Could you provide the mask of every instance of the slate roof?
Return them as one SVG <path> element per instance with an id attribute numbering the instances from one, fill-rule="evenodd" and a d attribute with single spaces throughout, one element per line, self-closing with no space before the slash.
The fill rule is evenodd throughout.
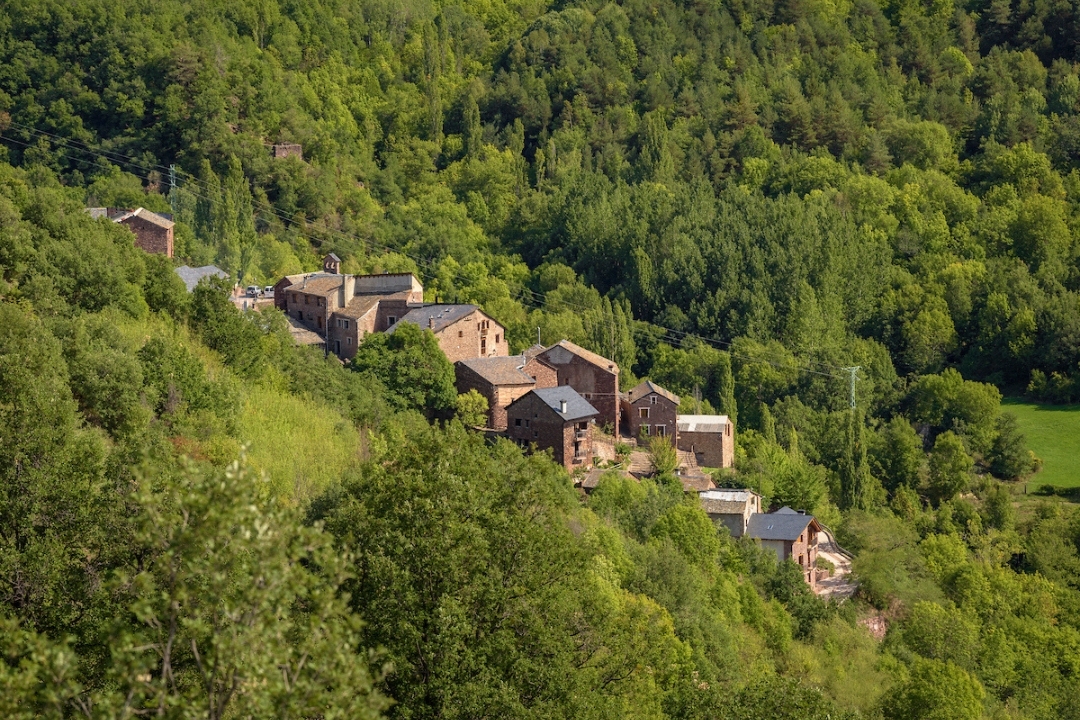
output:
<path id="1" fill-rule="evenodd" d="M 139 218 L 158 226 L 167 229 L 172 228 L 175 223 L 170 219 L 162 215 L 145 209 L 141 207 L 127 212 L 112 218 L 113 222 L 120 223 L 133 218 Z"/>
<path id="2" fill-rule="evenodd" d="M 199 281 L 206 277 L 214 276 L 219 278 L 228 279 L 229 275 L 224 271 L 212 265 L 203 266 L 196 268 L 185 265 L 175 269 L 176 273 L 184 283 L 189 293 L 193 292 Z"/>
<path id="3" fill-rule="evenodd" d="M 531 359 L 535 358 L 545 351 L 546 349 L 543 345 L 535 344 L 524 351 L 523 350 L 523 354 L 527 359 Z"/>
<path id="4" fill-rule="evenodd" d="M 600 479 L 606 475 L 610 474 L 630 478 L 634 477 L 622 469 L 610 468 L 603 469 L 594 467 L 587 472 L 580 481 L 580 485 L 587 493 L 593 490 L 599 485 Z"/>
<path id="5" fill-rule="evenodd" d="M 393 332 L 403 322 L 413 323 L 423 328 L 430 328 L 436 333 L 441 331 L 478 310 L 478 306 L 470 304 L 430 304 L 410 310 L 395 323 L 387 332 Z M 434 327 L 428 321 L 434 317 Z"/>
<path id="6" fill-rule="evenodd" d="M 749 490 L 711 489 L 699 494 L 699 498 L 705 511 L 710 514 L 743 514 L 746 510 L 748 504 L 754 496 L 754 492 Z"/>
<path id="7" fill-rule="evenodd" d="M 360 318 L 377 308 L 379 303 L 382 298 L 378 296 L 358 296 L 350 300 L 345 307 L 335 311 L 334 315 L 340 315 L 351 318 Z"/>
<path id="8" fill-rule="evenodd" d="M 494 386 L 519 385 L 535 385 L 535 379 L 523 371 L 523 367 L 527 360 L 522 354 L 518 356 L 474 358 L 459 361 L 459 364 L 463 365 Z"/>
<path id="9" fill-rule="evenodd" d="M 319 272 L 305 275 L 297 282 L 284 289 L 288 292 L 301 292 L 312 295 L 327 296 L 337 292 L 344 282 L 344 275 Z"/>
<path id="10" fill-rule="evenodd" d="M 289 326 L 290 333 L 297 344 L 306 345 L 324 345 L 324 338 L 320 335 L 312 331 L 290 316 L 286 316 Z"/>
<path id="11" fill-rule="evenodd" d="M 340 262 L 340 258 L 334 253 L 332 252 L 327 255 L 325 259 L 328 259 L 333 261 Z"/>
<path id="12" fill-rule="evenodd" d="M 677 415 L 677 425 L 679 432 L 711 432 L 720 433 L 724 432 L 725 427 L 730 424 L 730 420 L 728 416 L 724 415 Z"/>
<path id="13" fill-rule="evenodd" d="M 597 366 L 606 371 L 618 374 L 619 370 L 615 362 L 583 348 L 567 340 L 562 340 L 546 350 L 550 350 L 557 346 L 564 348 L 573 354 Z"/>
<path id="14" fill-rule="evenodd" d="M 586 400 L 569 386 L 558 386 L 550 388 L 538 389 L 530 391 L 538 397 L 566 422 L 570 422 L 580 420 L 598 415 L 598 411 Z M 560 403 L 565 400 L 568 408 L 565 413 L 560 412 Z"/>
<path id="15" fill-rule="evenodd" d="M 796 541 L 811 523 L 817 524 L 814 516 L 800 513 L 786 506 L 772 513 L 757 513 L 750 516 L 746 534 L 754 539 Z"/>
<path id="16" fill-rule="evenodd" d="M 678 405 L 680 401 L 679 397 L 662 387 L 653 383 L 649 380 L 645 380 L 635 387 L 627 392 L 626 395 L 629 402 L 633 403 L 653 393 L 655 393 L 665 398 Z"/>

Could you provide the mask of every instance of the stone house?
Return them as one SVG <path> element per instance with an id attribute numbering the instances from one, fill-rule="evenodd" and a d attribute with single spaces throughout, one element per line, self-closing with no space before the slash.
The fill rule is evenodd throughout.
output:
<path id="1" fill-rule="evenodd" d="M 591 466 L 593 457 L 592 442 L 592 428 L 599 411 L 569 386 L 557 386 L 548 388 L 531 390 L 506 407 L 507 423 L 506 436 L 523 447 L 532 445 L 541 450 L 551 449 L 555 461 L 561 464 L 569 471 Z"/>
<path id="2" fill-rule="evenodd" d="M 662 436 L 675 436 L 677 432 L 677 416 L 680 399 L 676 395 L 647 379 L 620 397 L 620 402 L 622 413 L 622 431 L 634 438 L 653 435 Z"/>
<path id="3" fill-rule="evenodd" d="M 174 222 L 170 216 L 152 212 L 141 207 L 134 210 L 127 210 L 115 208 L 87 208 L 87 212 L 94 218 L 105 217 L 113 222 L 127 227 L 135 236 L 135 245 L 148 253 L 161 254 L 171 259 L 174 254 Z"/>
<path id="4" fill-rule="evenodd" d="M 818 534 L 822 528 L 813 516 L 801 511 L 797 511 L 786 506 L 772 513 L 751 515 L 745 535 L 754 539 L 762 546 L 774 551 L 779 561 L 791 560 L 800 566 L 804 579 L 813 590 L 816 586 L 816 575 L 815 568 L 817 556 Z"/>
<path id="5" fill-rule="evenodd" d="M 704 510 L 711 520 L 722 522 L 728 529 L 733 538 L 740 538 L 746 533 L 751 516 L 762 513 L 761 497 L 758 493 L 747 489 L 711 489 L 699 493 L 699 499 Z"/>
<path id="6" fill-rule="evenodd" d="M 598 415 L 597 422 L 610 427 L 614 435 L 618 438 L 620 409 L 618 383 L 619 369 L 616 363 L 566 340 L 563 340 L 539 353 L 538 357 L 557 371 L 558 385 L 571 387 L 597 409 Z"/>
<path id="7" fill-rule="evenodd" d="M 409 322 L 430 330 L 434 333 L 441 349 L 452 363 L 469 358 L 508 356 L 509 348 L 504 327 L 475 305 L 430 304 L 409 308 L 405 314 L 396 318 L 397 324 Z M 393 332 L 394 328 L 392 323 L 387 332 Z"/>
<path id="8" fill-rule="evenodd" d="M 678 449 L 693 453 L 697 459 L 698 465 L 703 467 L 726 468 L 732 467 L 734 462 L 734 435 L 733 424 L 727 415 L 679 415 L 677 419 L 677 445 Z"/>
<path id="9" fill-rule="evenodd" d="M 470 390 L 475 390 L 489 401 L 487 428 L 502 430 L 507 428 L 506 407 L 530 390 L 557 386 L 557 376 L 555 370 L 538 359 L 524 355 L 464 359 L 455 363 L 456 386 L 458 393 L 466 393 Z"/>
<path id="10" fill-rule="evenodd" d="M 388 273 L 368 275 L 340 274 L 340 260 L 333 253 L 324 258 L 323 271 L 287 276 L 274 285 L 274 304 L 288 316 L 323 338 L 327 349 L 343 360 L 352 358 L 366 335 L 375 332 L 391 332 L 399 322 L 412 322 L 433 331 L 441 348 L 451 362 L 468 358 L 506 356 L 509 349 L 504 327 L 474 305 L 424 304 L 422 285 L 412 273 Z"/>

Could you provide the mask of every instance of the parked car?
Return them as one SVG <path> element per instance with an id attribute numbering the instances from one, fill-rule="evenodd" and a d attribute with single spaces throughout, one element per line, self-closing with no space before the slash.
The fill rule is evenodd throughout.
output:
<path id="1" fill-rule="evenodd" d="M 263 293 L 264 295 L 269 296 L 273 295 L 273 286 L 264 286 Z"/>
<path id="2" fill-rule="evenodd" d="M 259 286 L 255 285 L 249 285 L 246 290 L 246 294 L 251 297 L 256 297 L 260 294 L 260 290 Z"/>

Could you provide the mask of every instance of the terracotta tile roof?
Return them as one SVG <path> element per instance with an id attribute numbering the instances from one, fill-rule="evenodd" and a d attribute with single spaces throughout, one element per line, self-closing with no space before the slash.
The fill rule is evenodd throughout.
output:
<path id="1" fill-rule="evenodd" d="M 545 352 L 549 351 L 555 347 L 561 347 L 589 362 L 607 371 L 617 374 L 619 371 L 617 364 L 612 360 L 607 359 L 595 353 L 585 349 L 567 340 L 563 340 L 548 348 Z"/>
<path id="2" fill-rule="evenodd" d="M 457 363 L 467 368 L 494 386 L 523 385 L 535 385 L 535 379 L 524 372 L 522 369 L 526 361 L 525 357 L 521 355 L 520 356 L 473 358 L 460 361 Z"/>
<path id="3" fill-rule="evenodd" d="M 632 403 L 653 393 L 655 393 L 665 398 L 678 405 L 680 401 L 679 397 L 662 387 L 653 383 L 649 380 L 645 380 L 635 387 L 626 393 L 627 399 Z"/>
<path id="4" fill-rule="evenodd" d="M 344 275 L 325 273 L 313 273 L 304 276 L 297 282 L 284 289 L 291 292 L 300 292 L 311 295 L 328 296 L 338 292 L 344 281 Z"/>

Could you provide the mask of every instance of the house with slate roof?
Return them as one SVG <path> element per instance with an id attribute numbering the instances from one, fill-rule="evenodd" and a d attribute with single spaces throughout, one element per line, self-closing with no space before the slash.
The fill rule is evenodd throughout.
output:
<path id="1" fill-rule="evenodd" d="M 629 391 L 621 395 L 620 400 L 622 415 L 621 427 L 624 433 L 628 433 L 630 437 L 637 438 L 644 436 L 662 436 L 674 437 L 677 432 L 676 422 L 680 398 L 664 388 L 646 379 Z"/>
<path id="2" fill-rule="evenodd" d="M 539 353 L 538 357 L 557 371 L 558 385 L 571 387 L 598 410 L 598 423 L 611 426 L 613 434 L 617 437 L 619 433 L 620 410 L 618 381 L 619 369 L 616 363 L 566 340 L 563 340 Z"/>
<path id="3" fill-rule="evenodd" d="M 230 279 L 228 273 L 213 265 L 202 266 L 196 268 L 185 265 L 175 269 L 176 273 L 184 283 L 189 293 L 193 292 L 195 288 L 202 279 L 208 277 L 217 277 L 226 280 Z"/>
<path id="4" fill-rule="evenodd" d="M 734 463 L 734 429 L 729 417 L 725 415 L 679 415 L 677 419 L 677 445 L 678 449 L 693 453 L 697 459 L 698 465 L 703 467 L 730 468 Z"/>
<path id="5" fill-rule="evenodd" d="M 287 276 L 274 285 L 274 302 L 293 322 L 322 338 L 328 350 L 344 360 L 352 358 L 366 335 L 375 332 L 390 332 L 402 322 L 410 322 L 431 330 L 435 334 L 441 348 L 451 362 L 467 358 L 505 356 L 509 353 L 504 327 L 474 305 L 424 304 L 422 285 L 412 273 L 389 273 L 366 275 L 340 274 L 341 261 L 333 252 L 324 258 L 322 271 Z"/>
<path id="6" fill-rule="evenodd" d="M 751 517 L 756 514 L 760 514 L 762 510 L 761 502 L 762 498 L 758 493 L 747 489 L 710 489 L 699 493 L 699 499 L 704 510 L 710 519 L 721 522 L 727 527 L 732 537 L 737 538 L 741 537 L 746 533 Z"/>
<path id="7" fill-rule="evenodd" d="M 512 402 L 531 390 L 558 386 L 556 371 L 534 356 L 521 355 L 502 357 L 471 358 L 455 362 L 456 389 L 459 394 L 475 390 L 488 400 L 488 414 L 487 427 L 504 431 L 507 427 L 506 407 Z"/>
<path id="8" fill-rule="evenodd" d="M 451 362 L 472 358 L 508 356 L 509 348 L 504 327 L 475 305 L 428 304 L 413 308 L 397 319 L 397 323 L 413 323 L 434 333 L 441 349 Z M 387 331 L 392 333 L 396 326 Z"/>
<path id="9" fill-rule="evenodd" d="M 815 567 L 817 556 L 818 533 L 822 530 L 821 526 L 813 516 L 801 511 L 797 511 L 785 506 L 779 510 L 767 514 L 758 513 L 750 516 L 746 531 L 747 536 L 756 540 L 761 546 L 774 551 L 779 561 L 792 560 L 800 566 L 805 580 L 812 590 L 816 585 L 816 576 Z"/>
<path id="10" fill-rule="evenodd" d="M 523 447 L 533 446 L 541 450 L 551 449 L 555 461 L 561 464 L 569 471 L 591 466 L 593 457 L 592 442 L 592 428 L 599 414 L 597 409 L 569 386 L 558 386 L 547 388 L 531 390 L 506 407 L 507 423 L 506 436 Z"/>
<path id="11" fill-rule="evenodd" d="M 86 211 L 94 218 L 105 217 L 113 222 L 127 227 L 135 236 L 135 245 L 149 253 L 162 254 L 169 258 L 173 258 L 174 232 L 174 222 L 170 215 L 156 213 L 141 207 L 133 210 L 114 208 L 87 208 Z"/>

